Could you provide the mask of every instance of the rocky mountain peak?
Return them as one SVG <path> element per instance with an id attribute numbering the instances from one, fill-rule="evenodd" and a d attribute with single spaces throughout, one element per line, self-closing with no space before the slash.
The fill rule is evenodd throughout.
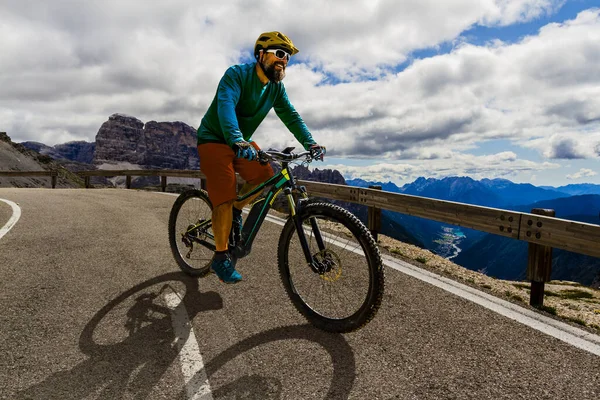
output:
<path id="1" fill-rule="evenodd" d="M 315 169 L 311 172 L 305 165 L 299 165 L 293 169 L 294 176 L 298 179 L 328 183 L 346 185 L 346 181 L 339 171 L 330 169 L 318 170 L 320 169 Z"/>
<path id="2" fill-rule="evenodd" d="M 142 165 L 147 168 L 178 169 L 199 169 L 199 161 L 196 148 L 196 129 L 182 122 L 162 122 L 150 121 L 145 124 L 137 118 L 122 114 L 113 114 L 100 128 L 96 136 L 96 146 L 93 160 L 94 164 L 115 164 L 121 162 L 126 162 L 132 164 Z"/>

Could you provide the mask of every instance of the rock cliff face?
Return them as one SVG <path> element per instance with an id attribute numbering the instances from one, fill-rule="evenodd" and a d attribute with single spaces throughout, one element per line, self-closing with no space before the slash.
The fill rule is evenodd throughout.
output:
<path id="1" fill-rule="evenodd" d="M 199 162 L 196 147 L 196 130 L 187 124 L 180 122 L 160 122 L 150 121 L 145 124 L 137 118 L 120 114 L 113 114 L 101 127 L 96 136 L 95 149 L 93 164 L 116 164 L 123 162 L 140 165 L 152 169 L 199 169 Z"/>
<path id="2" fill-rule="evenodd" d="M 302 165 L 299 165 L 293 169 L 294 176 L 298 179 L 302 180 L 315 181 L 319 182 L 346 185 L 346 181 L 339 171 L 330 169 L 318 170 L 320 169 L 316 168 L 311 172 L 307 167 Z"/>

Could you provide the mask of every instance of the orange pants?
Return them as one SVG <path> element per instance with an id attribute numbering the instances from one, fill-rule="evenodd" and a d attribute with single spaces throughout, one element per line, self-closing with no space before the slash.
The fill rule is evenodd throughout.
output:
<path id="1" fill-rule="evenodd" d="M 249 161 L 245 159 L 236 158 L 233 150 L 227 144 L 214 143 L 198 144 L 198 150 L 200 161 L 200 169 L 206 175 L 207 191 L 213 206 L 213 208 L 232 200 L 235 200 L 237 196 L 237 185 L 235 173 L 237 172 L 246 182 L 252 185 L 257 185 L 265 181 L 275 174 L 269 164 L 263 165 L 256 161 Z M 254 142 L 250 142 L 258 151 L 261 148 Z"/>

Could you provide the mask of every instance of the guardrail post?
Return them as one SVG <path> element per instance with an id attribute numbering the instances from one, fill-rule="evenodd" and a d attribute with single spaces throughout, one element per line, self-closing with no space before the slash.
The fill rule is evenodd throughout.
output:
<path id="1" fill-rule="evenodd" d="M 90 188 L 90 176 L 86 175 L 84 178 L 85 188 Z"/>
<path id="2" fill-rule="evenodd" d="M 167 176 L 161 176 L 161 186 L 162 192 L 166 192 L 167 180 Z"/>
<path id="3" fill-rule="evenodd" d="M 527 279 L 531 282 L 530 305 L 536 307 L 542 306 L 544 298 L 544 289 L 545 283 L 550 281 L 552 265 L 552 247 L 540 245 L 530 242 L 528 250 L 528 258 Z M 531 211 L 532 214 L 542 215 L 551 217 L 555 217 L 555 211 L 550 209 L 544 209 L 536 208 Z"/>
<path id="4" fill-rule="evenodd" d="M 127 189 L 131 189 L 131 175 L 126 175 L 126 187 Z"/>
<path id="5" fill-rule="evenodd" d="M 378 234 L 381 229 L 381 209 L 373 206 L 368 206 L 368 228 L 374 239 L 377 244 L 378 238 Z M 382 190 L 382 185 L 372 185 L 368 188 L 378 190 Z"/>
<path id="6" fill-rule="evenodd" d="M 200 188 L 203 190 L 207 190 L 206 187 L 206 179 L 202 178 L 200 180 Z"/>
<path id="7" fill-rule="evenodd" d="M 53 170 L 51 174 L 51 187 L 54 188 L 56 187 L 57 179 L 57 175 L 58 175 L 57 171 Z"/>

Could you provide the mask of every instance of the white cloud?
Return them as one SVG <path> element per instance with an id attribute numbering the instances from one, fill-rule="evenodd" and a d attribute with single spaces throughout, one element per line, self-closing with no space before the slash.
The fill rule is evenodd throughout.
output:
<path id="1" fill-rule="evenodd" d="M 569 174 L 565 177 L 570 180 L 575 180 L 580 179 L 584 177 L 590 177 L 595 176 L 598 174 L 596 172 L 590 169 L 582 168 L 577 173 L 573 174 Z"/>
<path id="2" fill-rule="evenodd" d="M 600 26 L 599 10 L 581 13 L 576 20 L 545 27 L 538 36 L 526 38 L 518 43 L 483 46 L 463 45 L 449 54 L 416 61 L 404 71 L 380 80 L 313 88 L 304 91 L 300 103 L 302 112 L 326 141 L 335 139 L 342 130 L 349 139 L 336 142 L 336 153 L 357 157 L 362 154 L 388 157 L 392 159 L 410 157 L 426 148 L 439 147 L 454 150 L 468 149 L 485 140 L 504 138 L 526 148 L 534 148 L 547 158 L 584 158 L 597 157 L 600 140 L 600 64 Z M 293 81 L 293 89 L 301 83 Z"/>
<path id="3" fill-rule="evenodd" d="M 474 179 L 493 178 L 501 178 L 514 180 L 516 177 L 541 171 L 557 169 L 561 166 L 555 163 L 543 162 L 539 163 L 520 159 L 513 152 L 503 152 L 484 156 L 476 156 L 468 154 L 452 154 L 450 158 L 412 161 L 408 163 L 384 163 L 368 166 L 350 166 L 342 164 L 327 165 L 327 168 L 333 168 L 338 170 L 348 179 L 359 177 L 366 180 L 386 182 L 391 181 L 399 185 L 414 180 L 419 177 L 436 178 L 442 178 L 448 176 L 468 176 Z M 323 168 L 315 164 L 313 168 Z"/>

